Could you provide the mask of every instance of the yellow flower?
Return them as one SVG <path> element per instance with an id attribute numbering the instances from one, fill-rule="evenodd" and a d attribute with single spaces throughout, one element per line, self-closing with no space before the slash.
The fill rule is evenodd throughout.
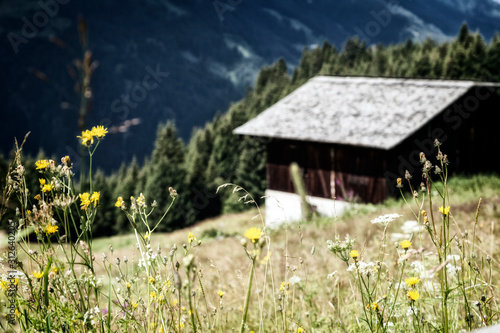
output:
<path id="1" fill-rule="evenodd" d="M 177 306 L 178 302 L 177 299 L 174 299 L 172 302 L 172 306 L 175 306 L 173 307 Z"/>
<path id="2" fill-rule="evenodd" d="M 421 213 L 422 216 L 427 216 L 427 214 L 426 210 L 422 210 Z"/>
<path id="3" fill-rule="evenodd" d="M 149 283 L 154 284 L 155 283 L 155 279 L 153 277 L 149 277 Z"/>
<path id="4" fill-rule="evenodd" d="M 301 333 L 305 330 L 301 327 L 298 327 L 296 331 L 296 333 Z"/>
<path id="5" fill-rule="evenodd" d="M 5 290 L 7 286 L 8 282 L 4 280 L 0 281 L 0 288 L 3 290 Z"/>
<path id="6" fill-rule="evenodd" d="M 82 142 L 81 141 L 82 145 L 84 145 L 89 146 L 93 144 L 94 141 L 92 132 L 88 130 L 84 130 L 86 131 L 82 131 L 82 135 L 81 136 L 77 136 L 77 138 L 80 138 Z"/>
<path id="7" fill-rule="evenodd" d="M 407 297 L 408 297 L 410 301 L 414 301 L 418 300 L 420 296 L 418 291 L 416 290 L 411 290 L 407 293 Z"/>
<path id="8" fill-rule="evenodd" d="M 96 192 L 94 191 L 92 195 L 90 197 L 90 202 L 94 203 L 94 207 L 96 207 L 99 201 L 100 196 L 100 192 Z"/>
<path id="9" fill-rule="evenodd" d="M 36 168 L 36 170 L 45 169 L 49 164 L 48 160 L 39 160 L 35 162 Z"/>
<path id="10" fill-rule="evenodd" d="M 350 252 L 350 256 L 354 259 L 358 259 L 356 258 L 360 255 L 359 254 L 357 250 L 353 250 Z"/>
<path id="11" fill-rule="evenodd" d="M 33 277 L 37 279 L 41 279 L 43 277 L 44 273 L 42 273 L 39 271 L 32 273 Z"/>
<path id="12" fill-rule="evenodd" d="M 147 233 L 144 235 L 144 237 L 146 240 L 149 239 L 150 235 L 149 232 L 145 232 Z"/>
<path id="13" fill-rule="evenodd" d="M 130 283 L 127 283 L 126 286 L 127 289 L 130 289 L 131 287 Z"/>
<path id="14" fill-rule="evenodd" d="M 196 238 L 191 231 L 190 233 L 189 231 L 188 238 L 188 242 L 191 243 L 195 240 L 196 240 Z"/>
<path id="15" fill-rule="evenodd" d="M 121 207 L 123 202 L 123 198 L 122 197 L 118 197 L 116 203 L 115 202 L 115 207 Z"/>
<path id="16" fill-rule="evenodd" d="M 225 293 L 223 291 L 219 290 L 218 293 L 219 297 L 222 298 L 223 297 Z"/>
<path id="17" fill-rule="evenodd" d="M 39 179 L 40 185 L 42 185 L 42 186 L 46 184 L 46 180 L 44 178 L 40 178 L 42 179 Z"/>
<path id="18" fill-rule="evenodd" d="M 104 128 L 104 126 L 94 126 L 93 128 L 92 126 L 91 133 L 92 135 L 97 137 L 99 139 L 105 136 L 108 132 L 107 133 L 107 128 Z"/>
<path id="19" fill-rule="evenodd" d="M 403 249 L 406 250 L 410 247 L 412 243 L 408 240 L 405 240 L 400 243 L 400 244 Z"/>
<path id="20" fill-rule="evenodd" d="M 88 210 L 87 209 L 91 203 L 90 198 L 90 194 L 86 192 L 84 193 L 79 195 L 81 202 L 81 209 L 86 210 Z"/>
<path id="21" fill-rule="evenodd" d="M 137 308 L 138 307 L 138 303 L 131 302 L 131 304 L 133 308 Z"/>
<path id="22" fill-rule="evenodd" d="M 153 290 L 150 294 L 150 298 L 154 298 L 152 299 L 156 298 L 156 294 Z"/>
<path id="23" fill-rule="evenodd" d="M 446 207 L 441 206 L 439 209 L 439 212 L 446 216 L 447 215 L 448 215 L 450 210 L 450 206 L 446 206 Z"/>
<path id="24" fill-rule="evenodd" d="M 70 157 L 68 155 L 64 156 L 62 159 L 61 157 L 61 162 L 67 166 L 69 166 L 69 165 L 71 161 L 70 162 Z"/>
<path id="25" fill-rule="evenodd" d="M 248 229 L 244 234 L 245 237 L 251 240 L 254 244 L 258 241 L 261 236 L 262 230 L 259 228 L 251 227 L 253 228 Z"/>
<path id="26" fill-rule="evenodd" d="M 279 291 L 286 291 L 287 287 L 288 287 L 289 283 L 285 281 L 284 280 L 281 284 Z"/>
<path id="27" fill-rule="evenodd" d="M 420 279 L 417 277 L 412 277 L 408 278 L 405 281 L 412 289 L 419 281 L 420 283 Z"/>
<path id="28" fill-rule="evenodd" d="M 48 235 L 55 233 L 58 231 L 58 226 L 54 226 L 50 223 L 49 223 L 46 228 L 45 230 Z"/>
<path id="29" fill-rule="evenodd" d="M 378 303 L 374 302 L 371 304 L 371 308 L 376 311 L 380 310 L 379 309 L 379 307 Z"/>
<path id="30" fill-rule="evenodd" d="M 50 184 L 47 184 L 43 185 L 42 191 L 45 192 L 50 192 L 53 188 L 54 187 Z"/>
<path id="31" fill-rule="evenodd" d="M 38 200 L 39 201 L 42 199 L 40 195 L 41 194 L 36 194 L 38 195 L 35 195 L 34 199 Z"/>

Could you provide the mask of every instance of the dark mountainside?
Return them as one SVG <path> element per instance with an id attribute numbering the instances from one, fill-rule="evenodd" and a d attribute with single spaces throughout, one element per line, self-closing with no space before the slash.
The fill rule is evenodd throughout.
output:
<path id="1" fill-rule="evenodd" d="M 102 124 L 115 131 L 107 136 L 96 157 L 100 167 L 109 172 L 136 156 L 139 162 L 152 153 L 158 124 L 170 120 L 174 121 L 181 136 L 187 143 L 194 127 L 202 127 L 217 111 L 225 112 L 231 102 L 243 98 L 246 88 L 253 85 L 260 68 L 282 58 L 287 62 L 289 74 L 298 63 L 304 47 L 313 48 L 327 40 L 340 49 L 347 38 L 357 35 L 369 45 L 378 43 L 389 44 L 412 40 L 421 41 L 430 36 L 437 41 L 448 40 L 455 36 L 461 24 L 466 20 L 471 31 L 479 29 L 487 42 L 500 27 L 500 5 L 492 0 L 482 1 L 449 0 L 433 1 L 355 1 L 276 1 L 251 0 L 179 1 L 151 0 L 140 2 L 127 0 L 118 2 L 102 1 L 54 0 L 30 1 L 8 0 L 0 3 L 0 59 L 3 72 L 0 93 L 3 120 L 0 126 L 1 149 L 5 154 L 12 148 L 13 138 L 21 139 L 27 131 L 32 131 L 25 150 L 35 156 L 40 147 L 50 156 L 70 155 L 76 160 L 79 148 L 77 139 L 80 95 L 74 91 L 75 81 L 70 74 L 75 72 L 74 59 L 82 57 L 78 31 L 78 16 L 83 15 L 88 28 L 88 47 L 98 64 L 91 79 L 91 107 L 86 119 L 86 127 Z"/>

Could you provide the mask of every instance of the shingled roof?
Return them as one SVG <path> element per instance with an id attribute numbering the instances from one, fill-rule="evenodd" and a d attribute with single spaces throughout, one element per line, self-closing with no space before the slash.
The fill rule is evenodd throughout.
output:
<path id="1" fill-rule="evenodd" d="M 497 84 L 467 81 L 354 77 L 338 77 L 316 76 L 290 94 L 232 132 L 236 134 L 328 143 L 344 144 L 385 149 L 391 149 L 420 128 L 472 88 L 476 86 L 498 86 Z"/>

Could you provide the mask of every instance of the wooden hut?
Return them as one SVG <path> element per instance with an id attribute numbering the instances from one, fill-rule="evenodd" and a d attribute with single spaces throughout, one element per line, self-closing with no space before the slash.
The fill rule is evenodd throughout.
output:
<path id="1" fill-rule="evenodd" d="M 493 156 L 496 145 L 500 143 L 500 132 L 497 128 L 500 118 L 500 100 L 496 91 L 500 84 L 468 81 L 359 77 L 336 77 L 318 76 L 310 80 L 290 94 L 254 118 L 234 130 L 235 134 L 265 137 L 269 138 L 267 146 L 267 195 L 278 199 L 284 211 L 295 211 L 287 216 L 290 220 L 301 218 L 296 206 L 298 198 L 294 197 L 294 189 L 290 174 L 290 162 L 298 162 L 307 189 L 308 199 L 316 209 L 330 215 L 334 213 L 332 199 L 336 198 L 336 204 L 355 201 L 377 203 L 387 198 L 395 188 L 396 178 L 403 176 L 406 169 L 420 177 L 421 169 L 419 154 L 423 151 L 428 157 L 436 154 L 434 139 L 439 140 L 445 153 L 449 156 L 451 170 L 463 173 L 500 171 L 500 162 Z M 282 215 L 281 211 L 271 211 L 266 199 L 266 218 Z"/>

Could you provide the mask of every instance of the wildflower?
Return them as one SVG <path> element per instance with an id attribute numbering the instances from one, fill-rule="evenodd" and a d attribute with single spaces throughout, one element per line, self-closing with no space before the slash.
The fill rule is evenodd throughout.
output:
<path id="1" fill-rule="evenodd" d="M 90 194 L 86 192 L 84 193 L 79 195 L 81 202 L 81 209 L 86 210 L 91 205 Z"/>
<path id="2" fill-rule="evenodd" d="M 46 228 L 45 230 L 47 235 L 53 234 L 57 232 L 58 230 L 58 226 L 54 226 L 50 223 L 49 223 Z"/>
<path id="3" fill-rule="evenodd" d="M 88 146 L 92 145 L 94 141 L 92 132 L 88 130 L 84 130 L 86 131 L 82 131 L 82 135 L 80 136 L 78 136 L 76 137 L 81 139 L 82 146 L 83 145 Z"/>
<path id="4" fill-rule="evenodd" d="M 94 207 L 96 207 L 99 201 L 100 196 L 100 192 L 96 192 L 94 191 L 92 195 L 90 197 L 90 202 L 93 203 L 94 203 Z"/>
<path id="5" fill-rule="evenodd" d="M 48 192 L 52 191 L 53 187 L 51 184 L 47 184 L 43 185 L 42 191 L 44 192 Z"/>
<path id="6" fill-rule="evenodd" d="M 225 293 L 223 291 L 219 290 L 217 293 L 221 299 L 223 297 Z"/>
<path id="7" fill-rule="evenodd" d="M 446 207 L 441 206 L 439 209 L 439 212 L 446 216 L 447 215 L 448 215 L 450 210 L 450 206 L 446 206 Z"/>
<path id="8" fill-rule="evenodd" d="M 131 302 L 131 306 L 134 308 L 137 308 L 138 307 L 138 303 Z"/>
<path id="9" fill-rule="evenodd" d="M 39 160 L 35 162 L 36 168 L 36 170 L 46 169 L 49 164 L 48 160 Z"/>
<path id="10" fill-rule="evenodd" d="M 289 283 L 293 285 L 300 283 L 301 279 L 299 276 L 295 275 L 293 275 L 293 276 L 289 278 Z"/>
<path id="11" fill-rule="evenodd" d="M 402 216 L 402 215 L 395 213 L 393 214 L 386 214 L 378 217 L 371 221 L 372 224 L 377 224 L 381 225 L 385 227 L 391 222 L 395 220 L 397 218 Z"/>
<path id="12" fill-rule="evenodd" d="M 189 231 L 188 238 L 188 243 L 192 243 L 195 239 L 196 241 L 196 238 L 191 231 L 190 233 Z"/>
<path id="13" fill-rule="evenodd" d="M 44 273 L 42 273 L 39 271 L 32 273 L 33 277 L 37 279 L 41 279 L 43 277 Z"/>
<path id="14" fill-rule="evenodd" d="M 46 180 L 43 178 L 41 178 L 39 179 L 40 185 L 44 186 L 46 184 Z"/>
<path id="15" fill-rule="evenodd" d="M 408 240 L 405 240 L 401 242 L 400 245 L 404 250 L 406 250 L 410 247 L 412 243 Z"/>
<path id="16" fill-rule="evenodd" d="M 154 284 L 155 283 L 155 279 L 153 277 L 149 277 L 149 283 Z"/>
<path id="17" fill-rule="evenodd" d="M 401 188 L 403 187 L 402 182 L 402 178 L 397 178 L 397 183 L 396 187 Z"/>
<path id="18" fill-rule="evenodd" d="M 146 240 L 149 239 L 150 236 L 149 231 L 145 233 L 147 234 L 144 235 L 144 237 Z"/>
<path id="19" fill-rule="evenodd" d="M 67 155 L 61 158 L 61 163 L 67 166 L 70 166 L 71 162 L 70 157 Z"/>
<path id="20" fill-rule="evenodd" d="M 288 287 L 289 283 L 285 281 L 283 281 L 280 286 L 279 292 L 280 291 L 286 291 L 286 290 Z"/>
<path id="21" fill-rule="evenodd" d="M 115 207 L 121 207 L 123 203 L 123 201 L 124 201 L 122 197 L 118 197 L 116 203 L 115 202 Z"/>
<path id="22" fill-rule="evenodd" d="M 413 302 L 414 301 L 418 300 L 420 296 L 418 291 L 416 290 L 410 290 L 407 294 L 407 298 L 408 296 L 409 300 Z"/>
<path id="23" fill-rule="evenodd" d="M 416 277 L 412 277 L 408 278 L 404 281 L 412 288 L 419 282 L 420 282 L 420 278 Z"/>
<path id="24" fill-rule="evenodd" d="M 34 199 L 40 201 L 43 199 L 41 198 L 40 194 L 36 194 L 38 195 L 35 195 Z"/>
<path id="25" fill-rule="evenodd" d="M 2 280 L 1 282 L 0 280 L 0 288 L 3 290 L 5 290 L 7 287 L 8 282 L 6 280 Z"/>
<path id="26" fill-rule="evenodd" d="M 262 230 L 259 228 L 251 227 L 253 228 L 248 229 L 244 234 L 245 237 L 251 240 L 254 244 L 258 241 L 261 236 Z"/>
<path id="27" fill-rule="evenodd" d="M 379 306 L 377 302 L 373 302 L 371 305 L 371 308 L 376 311 L 379 311 L 380 310 Z"/>
<path id="28" fill-rule="evenodd" d="M 296 331 L 296 333 L 301 333 L 305 330 L 301 327 L 298 327 Z"/>
<path id="29" fill-rule="evenodd" d="M 153 291 L 151 291 L 150 296 L 150 298 L 154 298 L 152 299 L 156 298 L 156 293 Z"/>
<path id="30" fill-rule="evenodd" d="M 93 128 L 92 126 L 91 133 L 92 135 L 97 137 L 99 139 L 103 138 L 108 132 L 107 133 L 107 128 L 104 128 L 104 126 L 94 126 Z"/>
<path id="31" fill-rule="evenodd" d="M 130 289 L 131 288 L 131 284 L 129 283 L 127 283 L 126 286 L 127 289 Z"/>
<path id="32" fill-rule="evenodd" d="M 350 253 L 350 257 L 352 257 L 355 261 L 358 258 L 359 254 L 357 250 L 352 250 Z"/>

